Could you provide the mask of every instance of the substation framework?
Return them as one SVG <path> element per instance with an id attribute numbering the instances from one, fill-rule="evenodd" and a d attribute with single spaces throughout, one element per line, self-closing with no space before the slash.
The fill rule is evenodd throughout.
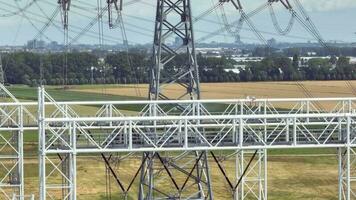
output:
<path id="1" fill-rule="evenodd" d="M 77 196 L 77 154 L 100 154 L 108 172 L 116 181 L 125 199 L 131 193 L 132 185 L 139 182 L 137 199 L 214 199 L 213 189 L 214 183 L 210 176 L 211 162 L 207 162 L 209 157 L 216 164 L 229 188 L 232 199 L 267 199 L 267 149 L 305 148 L 338 148 L 339 168 L 339 199 L 356 199 L 353 184 L 356 176 L 352 169 L 356 156 L 355 126 L 356 118 L 354 106 L 356 99 L 288 99 L 256 100 L 200 100 L 199 73 L 195 50 L 193 24 L 190 0 L 157 0 L 153 52 L 154 63 L 150 70 L 150 85 L 148 97 L 149 101 L 95 102 L 56 102 L 43 88 L 39 89 L 38 102 L 19 103 L 2 85 L 2 89 L 13 102 L 1 103 L 0 136 L 3 141 L 0 165 L 4 170 L 0 185 L 1 199 L 25 199 L 24 191 L 23 154 L 23 132 L 29 130 L 39 130 L 39 172 L 40 186 L 39 199 L 66 199 L 75 200 Z M 141 154 L 142 161 L 128 186 L 125 186 L 114 166 L 118 159 L 114 159 L 116 153 L 127 154 L 123 159 L 135 154 Z M 239 0 L 219 0 L 220 5 L 230 2 L 241 15 L 239 23 L 245 21 L 255 33 L 259 39 L 263 39 L 249 19 L 250 14 L 246 14 Z M 122 0 L 108 0 L 109 24 L 113 28 L 113 11 L 118 14 L 119 23 L 122 23 Z M 70 0 L 59 0 L 64 28 L 64 37 L 68 39 Z M 288 0 L 267 0 L 268 5 L 279 2 L 303 24 L 303 20 L 293 9 Z M 99 109 L 89 117 L 74 110 L 78 106 L 90 106 Z M 172 85 L 178 85 L 185 89 L 181 95 L 173 96 L 165 91 Z M 305 17 L 305 28 L 318 38 L 321 38 L 309 18 Z M 178 55 L 187 61 L 184 66 L 176 66 L 173 61 Z M 178 37 L 182 42 L 177 46 L 170 45 L 169 41 Z M 231 165 L 230 159 L 234 159 L 235 166 L 233 174 L 225 165 Z M 33 107 L 38 107 L 38 117 L 33 116 Z M 162 183 L 171 183 L 171 187 L 162 186 Z M 97 18 L 103 18 L 100 11 Z"/>
<path id="2" fill-rule="evenodd" d="M 23 105 L 5 88 L 3 84 L 0 84 L 0 91 L 2 98 L 0 109 L 0 199 L 21 199 L 28 198 L 33 200 L 34 196 L 24 196 L 24 159 L 23 138 L 25 129 L 28 130 L 36 131 L 37 118 L 27 109 L 25 105 Z M 25 124 L 31 124 L 25 128 Z"/>
<path id="3" fill-rule="evenodd" d="M 321 148 L 334 148 L 338 151 L 339 166 L 339 199 L 355 199 L 356 175 L 354 170 L 356 159 L 356 98 L 287 99 L 263 99 L 217 100 L 190 100 L 91 102 L 57 102 L 46 93 L 44 89 L 39 88 L 39 102 L 6 102 L 0 104 L 2 115 L 0 132 L 3 143 L 1 150 L 6 150 L 7 154 L 1 153 L 1 168 L 9 171 L 1 178 L 0 190 L 2 199 L 25 199 L 23 174 L 23 132 L 39 130 L 40 182 L 40 199 L 76 199 L 77 175 L 76 161 L 77 155 L 86 154 L 110 155 L 116 153 L 131 155 L 135 153 L 143 153 L 144 157 L 129 187 L 125 188 L 124 181 L 120 179 L 120 171 L 115 172 L 117 184 L 124 196 L 132 195 L 130 188 L 138 181 L 140 187 L 145 188 L 148 184 L 144 176 L 148 174 L 150 168 L 143 167 L 152 156 L 156 157 L 164 171 L 154 171 L 150 173 L 167 174 L 163 181 L 173 184 L 168 190 L 160 187 L 161 182 L 151 186 L 153 191 L 152 199 L 215 199 L 211 190 L 215 183 L 210 178 L 209 171 L 193 174 L 198 167 L 215 164 L 230 189 L 232 199 L 267 199 L 267 156 L 264 151 L 270 149 Z M 187 156 L 188 152 L 196 152 L 188 160 L 195 160 L 189 167 L 181 168 L 172 158 Z M 78 107 L 98 108 L 89 116 L 77 111 Z M 201 182 L 199 193 L 193 196 L 189 186 Z M 16 143 L 18 147 L 14 146 L 8 136 L 10 132 L 19 137 Z M 165 152 L 176 152 L 179 156 L 160 156 Z M 137 198 L 147 195 L 148 189 L 142 189 Z M 32 112 L 38 106 L 38 118 L 34 118 Z M 237 166 L 231 171 L 231 166 L 225 167 L 233 163 Z M 203 163 L 205 155 L 211 162 Z M 184 110 L 175 109 L 178 103 Z M 147 115 L 154 110 L 156 115 Z M 183 182 L 178 177 L 186 176 Z M 64 161 L 66 168 L 61 167 Z M 205 182 L 211 180 L 209 185 Z M 229 159 L 236 162 L 228 162 Z"/>
<path id="4" fill-rule="evenodd" d="M 113 153 L 145 153 L 141 166 L 136 167 L 139 175 L 131 177 L 139 179 L 139 187 L 147 186 L 147 181 L 142 174 L 148 174 L 150 168 L 143 167 L 151 155 L 157 157 L 164 171 L 151 172 L 170 175 L 163 180 L 173 185 L 168 190 L 152 185 L 154 191 L 152 199 L 213 199 L 215 195 L 208 191 L 215 185 L 212 180 L 208 188 L 204 181 L 209 180 L 209 171 L 204 171 L 199 178 L 192 171 L 203 165 L 203 156 L 209 157 L 220 171 L 230 190 L 232 199 L 267 199 L 267 157 L 264 150 L 273 149 L 316 148 L 334 148 L 338 150 L 339 164 L 339 199 L 355 199 L 355 177 L 354 166 L 356 159 L 356 103 L 356 98 L 300 99 L 230 100 L 123 101 L 117 102 L 57 102 L 41 88 L 39 92 L 39 102 L 20 103 L 16 102 L 2 103 L 0 107 L 10 107 L 19 112 L 8 112 L 7 122 L 20 118 L 22 126 L 2 124 L 1 131 L 14 131 L 39 130 L 40 182 L 40 199 L 76 199 L 77 176 L 76 171 L 77 155 L 86 154 L 109 155 Z M 159 156 L 165 152 L 180 152 L 184 158 L 188 152 L 201 152 L 193 158 L 197 161 L 192 163 L 188 173 L 167 157 Z M 87 106 L 96 107 L 97 111 L 91 116 L 76 111 L 77 106 Z M 197 182 L 202 182 L 200 195 L 188 197 L 192 192 L 188 186 Z M 21 114 L 38 106 L 38 126 L 31 116 Z M 24 183 L 5 182 L 12 179 L 3 179 L 1 189 L 11 186 L 23 188 Z M 225 169 L 228 159 L 235 159 L 235 168 L 234 172 Z M 23 180 L 23 173 L 15 170 L 11 175 Z M 124 195 L 132 195 L 130 189 L 123 186 L 122 191 Z M 187 175 L 184 182 L 179 182 L 177 176 Z M 123 181 L 119 178 L 120 170 L 115 178 L 123 185 Z M 183 106 L 184 110 L 175 109 L 176 104 Z M 146 115 L 153 110 L 157 111 L 154 116 Z M 317 110 L 320 105 L 324 107 L 323 111 Z M 148 189 L 143 189 L 141 193 L 147 193 Z M 129 113 L 126 108 L 134 108 Z M 199 110 L 198 114 L 190 114 Z M 23 169 L 23 164 L 17 166 Z M 222 150 L 225 154 L 218 154 Z M 63 161 L 66 167 L 62 168 Z M 10 200 L 14 196 L 8 196 Z"/>

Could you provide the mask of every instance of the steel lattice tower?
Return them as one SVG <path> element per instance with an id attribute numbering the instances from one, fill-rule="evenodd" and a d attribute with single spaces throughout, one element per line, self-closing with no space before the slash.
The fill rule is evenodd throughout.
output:
<path id="1" fill-rule="evenodd" d="M 194 36 L 190 0 L 179 0 L 175 1 L 165 0 L 158 0 L 156 14 L 154 36 L 153 54 L 154 64 L 150 70 L 150 82 L 149 99 L 153 100 L 166 99 L 173 99 L 164 89 L 167 85 L 174 84 L 182 86 L 185 90 L 182 94 L 174 99 L 183 99 L 188 97 L 191 99 L 200 99 L 199 78 L 198 66 L 197 61 L 194 43 Z M 179 55 L 184 55 L 183 59 L 186 59 L 186 64 L 183 66 L 175 66 L 174 61 Z M 182 42 L 180 43 L 171 44 L 170 38 Z M 164 69 L 170 73 L 161 73 Z"/>
<path id="2" fill-rule="evenodd" d="M 149 100 L 168 100 L 187 99 L 196 100 L 200 99 L 199 73 L 195 48 L 191 6 L 190 0 L 178 0 L 174 1 L 168 0 L 157 0 L 154 36 L 153 49 L 153 64 L 150 70 Z M 155 183 L 159 175 L 158 171 L 165 171 L 172 181 L 176 191 L 165 195 L 163 198 L 174 199 L 180 198 L 195 199 L 212 199 L 212 192 L 210 182 L 210 178 L 207 153 L 203 152 L 187 152 L 179 159 L 173 159 L 169 156 L 165 157 L 157 153 L 144 153 L 143 158 L 145 169 L 141 171 L 139 199 L 156 199 L 160 186 Z M 186 183 L 181 186 L 176 182 L 175 177 L 174 170 L 178 170 L 189 178 L 195 177 L 196 185 L 195 189 L 187 192 Z M 150 108 L 150 116 L 156 116 L 161 114 L 157 108 Z M 183 167 L 178 166 L 183 165 L 186 167 L 187 160 L 193 161 L 194 165 L 187 167 L 190 169 L 182 171 Z M 173 94 L 168 91 L 170 87 L 179 87 L 179 94 Z M 175 65 L 175 59 L 185 59 L 185 65 Z M 176 105 L 176 110 L 182 111 L 181 115 L 185 115 L 184 108 L 180 105 Z M 199 108 L 192 108 L 194 113 L 199 112 Z M 156 133 L 158 132 L 155 128 L 152 132 Z M 158 166 L 157 162 L 163 165 Z M 193 170 L 195 175 L 192 174 Z"/>

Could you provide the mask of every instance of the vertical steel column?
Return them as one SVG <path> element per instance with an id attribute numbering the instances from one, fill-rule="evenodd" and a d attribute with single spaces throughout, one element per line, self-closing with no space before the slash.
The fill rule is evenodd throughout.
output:
<path id="1" fill-rule="evenodd" d="M 343 163 L 344 165 L 343 158 L 343 148 L 338 148 L 338 198 L 339 200 L 343 200 L 344 199 L 343 196 L 343 172 L 344 174 L 343 167 Z"/>
<path id="2" fill-rule="evenodd" d="M 267 149 L 256 149 L 256 154 L 254 157 L 249 151 L 241 150 L 237 153 L 235 158 L 236 160 L 236 177 L 239 182 L 238 183 L 237 188 L 234 194 L 234 199 L 237 200 L 250 199 L 265 200 L 268 198 L 267 191 Z M 239 123 L 239 138 L 238 145 L 242 148 L 246 138 L 249 133 L 248 131 L 245 131 L 244 124 L 244 120 L 240 116 Z M 267 124 L 267 119 L 263 119 L 264 123 L 263 129 L 261 129 L 260 136 L 266 143 L 267 140 L 267 133 L 268 129 Z M 242 102 L 240 104 L 240 115 L 243 115 L 247 113 L 244 108 L 248 106 L 255 106 L 253 104 L 249 105 Z M 263 114 L 267 115 L 267 105 L 265 101 L 263 110 Z M 287 134 L 289 138 L 289 133 Z M 253 111 L 253 107 L 251 108 Z"/>
<path id="3" fill-rule="evenodd" d="M 339 148 L 337 149 L 338 157 L 338 198 L 339 200 L 343 200 L 344 199 L 343 191 L 344 185 L 343 187 L 344 181 L 343 182 L 344 174 L 344 159 L 343 161 L 344 155 L 344 148 Z M 340 125 L 340 119 L 338 119 L 339 125 L 339 133 L 338 137 L 339 141 L 345 142 L 346 140 L 345 135 L 342 128 L 343 128 L 341 123 Z"/>
<path id="4" fill-rule="evenodd" d="M 23 142 L 23 106 L 21 105 L 7 106 L 9 105 L 4 105 L 0 107 L 1 111 L 0 117 L 1 123 L 1 128 L 3 129 L 0 134 L 0 138 L 1 142 L 0 147 L 0 162 L 1 164 L 0 169 L 1 173 L 0 182 L 0 199 L 8 199 L 15 198 L 21 200 L 23 200 L 24 196 L 24 181 Z M 6 88 L 3 84 L 2 74 L 1 55 L 0 57 L 0 96 L 3 102 L 8 101 L 6 98 L 10 98 L 14 102 L 18 102 Z M 10 131 L 11 127 L 17 130 L 11 130 Z"/>
<path id="5" fill-rule="evenodd" d="M 244 151 L 239 151 L 236 155 L 237 170 L 236 172 L 237 176 L 237 180 L 240 180 L 240 183 L 237 188 L 236 193 L 237 193 L 235 197 L 236 200 L 243 200 L 244 198 L 244 187 L 245 177 L 241 176 L 243 175 L 244 167 Z"/>
<path id="6" fill-rule="evenodd" d="M 39 194 L 39 199 L 42 200 L 46 200 L 46 160 L 45 133 L 45 124 L 44 120 L 45 116 L 45 110 L 44 89 L 45 88 L 41 87 L 38 90 L 38 112 L 39 140 L 39 184 L 40 189 Z"/>
<path id="7" fill-rule="evenodd" d="M 45 106 L 46 98 L 49 98 L 46 93 L 43 87 L 38 88 L 38 116 L 39 138 L 39 188 L 40 186 L 39 197 L 40 200 L 53 199 L 53 198 L 57 199 L 76 200 L 76 130 L 77 123 L 73 122 L 65 122 L 55 130 L 53 128 L 49 128 L 47 123 L 45 120 Z M 51 154 L 54 156 L 48 156 L 48 152 L 47 149 L 53 147 L 53 141 L 51 142 L 52 133 L 59 138 L 57 146 L 55 148 L 58 150 L 67 150 L 70 152 L 63 153 L 59 152 L 56 154 Z M 64 118 L 70 117 L 69 110 L 70 108 L 66 105 L 56 105 L 58 110 L 60 111 Z M 62 183 L 58 183 L 59 179 L 53 174 L 57 172 L 62 179 Z M 56 130 L 61 130 L 61 133 L 57 136 Z M 55 162 L 56 156 L 59 156 L 59 162 Z"/>
<path id="8" fill-rule="evenodd" d="M 22 104 L 19 108 L 18 113 L 18 118 L 19 130 L 17 131 L 18 137 L 18 169 L 19 189 L 19 200 L 24 200 L 24 194 L 25 196 L 24 189 L 25 185 L 24 184 L 24 154 L 23 147 L 24 143 L 23 138 L 24 129 L 23 131 L 24 126 L 23 117 L 23 107 Z"/>
<path id="9" fill-rule="evenodd" d="M 344 148 L 339 148 L 338 152 L 339 164 L 339 197 L 338 195 L 339 200 L 347 200 L 356 199 L 356 195 L 354 191 L 353 182 L 355 182 L 355 174 L 353 165 L 355 165 L 356 159 L 356 154 L 355 150 L 351 147 L 351 139 L 353 139 L 354 135 L 352 129 L 352 124 L 351 118 L 350 116 L 346 117 L 346 126 L 343 130 L 342 138 L 347 146 Z"/>
<path id="10" fill-rule="evenodd" d="M 71 148 L 72 146 L 72 151 L 70 155 L 69 156 L 69 166 L 70 188 L 70 196 L 69 200 L 76 200 L 76 193 L 77 195 L 76 188 L 77 184 L 76 183 L 76 175 L 77 169 L 76 164 L 77 160 L 76 159 L 77 155 L 76 150 L 76 139 L 77 141 L 76 134 L 76 123 L 71 123 L 70 128 L 70 135 L 69 133 Z"/>
<path id="11" fill-rule="evenodd" d="M 263 149 L 259 149 L 254 152 L 244 151 L 238 151 L 236 155 L 236 171 L 237 187 L 234 193 L 234 200 L 254 199 L 259 200 L 267 200 L 267 161 L 266 163 L 267 157 L 267 151 Z"/>
<path id="12" fill-rule="evenodd" d="M 350 178 L 351 172 L 350 173 L 351 168 L 350 166 L 351 162 L 351 158 L 350 135 L 350 117 L 347 118 L 346 136 L 347 139 L 346 140 L 347 143 L 345 144 L 347 145 L 346 150 L 345 158 L 346 160 L 345 172 L 346 178 L 345 176 L 346 181 L 345 192 L 346 199 L 349 200 L 351 199 L 351 182 Z"/>

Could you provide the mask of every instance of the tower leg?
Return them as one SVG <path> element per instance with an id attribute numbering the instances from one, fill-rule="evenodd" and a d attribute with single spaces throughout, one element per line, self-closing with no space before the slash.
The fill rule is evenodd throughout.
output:
<path id="1" fill-rule="evenodd" d="M 4 105 L 0 107 L 1 112 L 0 117 L 2 131 L 0 133 L 0 198 L 5 200 L 14 198 L 19 200 L 23 200 L 24 196 L 24 169 L 23 136 L 23 108 L 21 105 L 9 106 Z M 2 74 L 1 57 L 0 55 L 0 97 L 8 97 L 11 95 L 2 84 L 1 79 Z M 11 126 L 17 129 L 15 130 L 6 130 Z"/>
<path id="2" fill-rule="evenodd" d="M 234 199 L 237 200 L 250 199 L 263 200 L 267 200 L 267 151 L 263 149 L 259 149 L 253 152 L 245 151 L 239 151 L 236 155 L 236 174 L 237 182 L 236 189 L 234 192 Z"/>
<path id="3" fill-rule="evenodd" d="M 355 149 L 350 147 L 345 147 L 347 148 L 340 148 L 338 149 L 339 169 L 339 174 L 338 172 L 339 178 L 339 192 L 338 199 L 341 200 L 349 200 L 356 199 L 356 193 L 355 189 L 356 183 L 355 184 L 356 174 L 354 168 L 354 167 L 356 163 L 356 154 Z"/>
<path id="4" fill-rule="evenodd" d="M 356 199 L 356 193 L 355 187 L 356 177 L 356 173 L 354 167 L 356 163 L 356 149 L 351 147 L 351 144 L 355 137 L 353 133 L 353 126 L 352 128 L 353 123 L 351 117 L 346 117 L 346 127 L 341 129 L 340 134 L 339 132 L 339 137 L 342 141 L 346 142 L 346 147 L 338 149 L 339 171 L 338 176 L 339 174 L 339 200 L 347 200 Z"/>
<path id="5" fill-rule="evenodd" d="M 204 200 L 206 199 L 213 200 L 213 194 L 210 181 L 209 166 L 207 156 L 207 152 L 184 153 L 184 155 L 172 157 L 158 153 L 154 153 L 150 154 L 149 158 L 144 161 L 144 167 L 141 172 L 141 176 L 139 188 L 139 199 L 199 199 Z"/>

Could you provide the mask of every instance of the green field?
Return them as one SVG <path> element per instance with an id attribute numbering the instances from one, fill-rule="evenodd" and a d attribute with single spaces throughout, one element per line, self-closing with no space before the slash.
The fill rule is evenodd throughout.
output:
<path id="1" fill-rule="evenodd" d="M 101 87 L 97 86 L 93 86 L 92 90 L 100 91 L 96 93 L 84 92 L 71 91 L 70 89 L 64 89 L 60 87 L 46 87 L 46 92 L 50 94 L 55 100 L 60 101 L 89 101 L 87 100 L 94 101 L 105 101 L 128 100 L 137 100 L 143 98 L 135 97 L 125 96 L 106 94 L 100 93 Z M 37 88 L 25 86 L 11 86 L 7 88 L 15 97 L 21 100 L 33 101 L 37 101 L 38 91 L 37 93 Z M 86 88 L 89 86 L 85 87 Z"/>
<path id="2" fill-rule="evenodd" d="M 336 199 L 338 186 L 337 177 L 337 162 L 335 149 L 298 149 L 294 150 L 273 150 L 268 152 L 269 156 L 268 163 L 268 181 L 269 189 L 268 193 L 269 199 L 276 200 L 293 199 Z M 99 155 L 92 157 L 80 157 L 78 161 L 78 189 L 79 199 L 87 200 L 102 199 L 106 199 L 105 172 L 105 165 L 101 160 Z M 58 101 L 66 101 L 70 100 L 77 101 L 98 100 L 96 101 L 113 100 L 125 100 L 144 99 L 136 97 L 108 94 L 98 92 L 98 91 L 103 90 L 102 86 L 82 86 L 79 88 L 91 89 L 97 91 L 95 92 L 81 92 L 69 90 L 64 90 L 59 87 L 50 87 L 45 90 Z M 37 155 L 37 132 L 26 132 L 24 137 L 25 145 L 25 155 L 26 159 L 25 164 L 26 190 L 27 194 L 31 193 L 38 194 L 38 165 L 36 157 Z M 214 189 L 215 199 L 229 199 L 231 196 L 226 183 L 221 173 L 218 173 L 218 168 L 214 163 L 210 163 L 211 167 Z M 12 86 L 8 89 L 19 99 L 25 101 L 37 101 L 37 89 L 24 86 Z M 131 168 L 137 168 L 140 159 L 132 160 L 127 164 L 123 163 L 117 173 L 125 179 L 124 183 L 128 185 L 128 174 L 132 174 Z M 119 187 L 112 181 L 112 190 L 114 197 L 120 196 Z M 136 199 L 137 188 L 135 185 L 130 199 Z M 90 108 L 81 108 L 81 112 L 89 112 Z M 229 162 L 227 162 L 227 168 L 229 168 Z M 232 168 L 233 161 L 230 161 Z"/>

